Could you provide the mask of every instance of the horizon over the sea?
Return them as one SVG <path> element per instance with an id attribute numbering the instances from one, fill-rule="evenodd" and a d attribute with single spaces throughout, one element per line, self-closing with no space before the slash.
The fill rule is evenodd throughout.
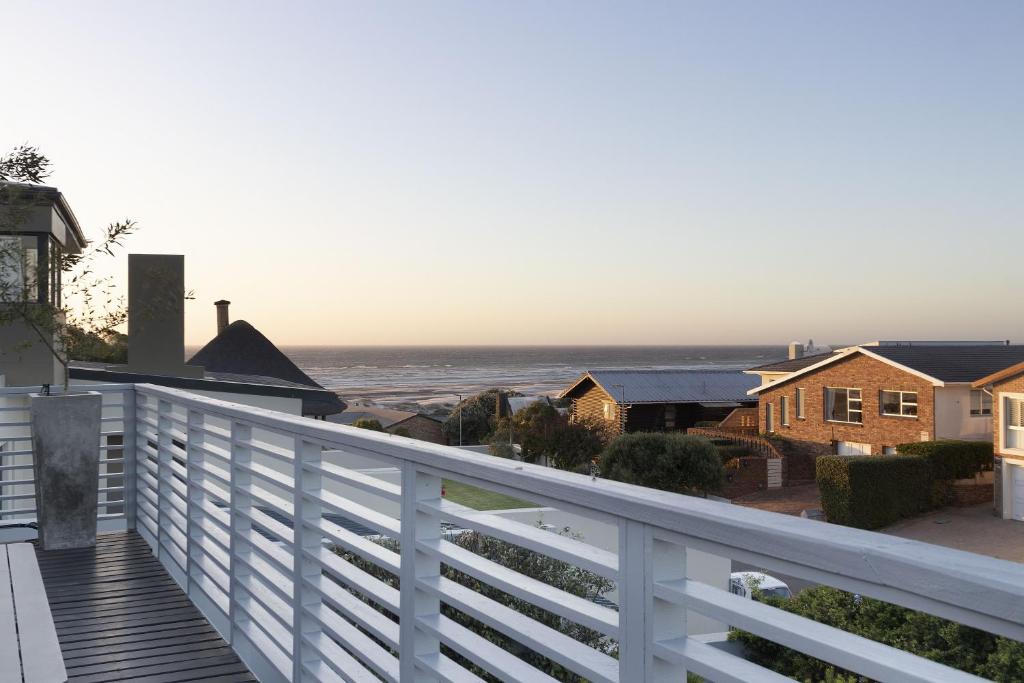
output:
<path id="1" fill-rule="evenodd" d="M 586 370 L 617 367 L 644 369 L 707 369 L 740 370 L 787 357 L 787 347 L 782 345 L 396 345 L 289 345 L 280 347 L 300 368 L 316 381 L 350 401 L 360 400 L 392 406 L 426 410 L 439 410 L 457 400 L 458 395 L 468 395 L 492 387 L 508 388 L 527 394 L 557 394 Z"/>

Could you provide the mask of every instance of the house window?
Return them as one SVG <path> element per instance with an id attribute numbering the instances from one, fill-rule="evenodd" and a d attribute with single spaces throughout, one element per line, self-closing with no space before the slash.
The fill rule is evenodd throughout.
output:
<path id="1" fill-rule="evenodd" d="M 1004 402 L 1003 421 L 1004 425 L 1003 444 L 1004 448 L 1018 450 L 1024 450 L 1024 398 L 1014 397 L 1005 397 Z"/>
<path id="2" fill-rule="evenodd" d="M 897 450 L 895 446 L 883 446 L 883 455 L 897 455 Z"/>
<path id="3" fill-rule="evenodd" d="M 770 433 L 775 431 L 774 416 L 774 405 L 771 403 L 767 403 L 765 409 L 766 409 L 765 418 L 766 431 Z"/>
<path id="4" fill-rule="evenodd" d="M 783 396 L 780 400 L 780 421 L 783 426 L 787 426 L 790 424 L 789 417 L 789 396 Z"/>
<path id="5" fill-rule="evenodd" d="M 992 396 L 982 390 L 972 390 L 970 397 L 970 416 L 991 416 L 992 412 Z"/>
<path id="6" fill-rule="evenodd" d="M 909 392 L 884 390 L 880 392 L 880 403 L 882 415 L 891 416 L 903 416 L 916 417 L 918 413 L 917 392 Z"/>
<path id="7" fill-rule="evenodd" d="M 610 421 L 614 421 L 617 417 L 616 404 L 611 401 L 603 401 L 603 415 L 604 419 Z"/>
<path id="8" fill-rule="evenodd" d="M 805 392 L 803 388 L 796 388 L 796 419 L 805 419 Z"/>
<path id="9" fill-rule="evenodd" d="M 836 388 L 830 387 L 825 389 L 825 421 L 863 424 L 862 412 L 862 397 L 861 390 L 856 388 Z"/>
<path id="10" fill-rule="evenodd" d="M 675 429 L 676 413 L 676 405 L 666 405 L 664 412 L 664 424 L 666 429 Z"/>

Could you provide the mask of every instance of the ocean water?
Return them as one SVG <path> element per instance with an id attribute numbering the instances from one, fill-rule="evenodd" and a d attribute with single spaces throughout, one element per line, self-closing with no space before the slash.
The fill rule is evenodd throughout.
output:
<path id="1" fill-rule="evenodd" d="M 306 373 L 327 388 L 336 391 L 347 400 L 365 400 L 380 404 L 431 409 L 456 402 L 458 394 L 468 395 L 491 387 L 509 388 L 528 394 L 556 394 L 586 370 L 604 368 L 699 369 L 703 368 L 742 369 L 787 357 L 784 346 L 570 346 L 460 347 L 423 346 L 393 347 L 343 346 L 327 347 L 305 346 L 280 348 Z"/>

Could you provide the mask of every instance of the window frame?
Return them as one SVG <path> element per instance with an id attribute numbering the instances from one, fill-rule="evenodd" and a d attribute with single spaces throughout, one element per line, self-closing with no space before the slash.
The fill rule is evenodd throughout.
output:
<path id="1" fill-rule="evenodd" d="M 771 402 L 767 402 L 765 410 L 765 423 L 766 433 L 774 433 L 775 431 L 774 404 Z"/>
<path id="2" fill-rule="evenodd" d="M 881 416 L 888 417 L 909 418 L 918 419 L 919 402 L 917 391 L 910 391 L 886 389 L 881 389 L 879 392 L 879 412 Z M 898 394 L 898 413 L 894 413 L 886 412 L 884 396 L 886 393 L 893 394 Z M 907 413 L 903 410 L 908 406 L 913 406 L 915 412 L 911 413 Z M 905 395 L 913 395 L 915 400 L 911 401 L 905 400 Z"/>
<path id="3" fill-rule="evenodd" d="M 968 411 L 969 417 L 974 417 L 991 418 L 993 414 L 993 398 L 991 394 L 987 394 L 983 389 L 971 389 L 970 393 Z M 975 412 L 974 403 L 975 395 L 979 396 L 979 405 L 978 412 Z M 985 412 L 985 402 L 986 396 L 988 399 L 988 413 Z"/>
<path id="4" fill-rule="evenodd" d="M 1022 434 L 1022 443 L 1024 443 L 1024 393 L 1004 393 L 1000 392 L 999 396 L 1000 404 L 999 421 L 1000 451 L 1005 454 L 1016 455 L 1024 455 L 1024 448 L 1007 447 L 1007 437 L 1009 429 Z M 1009 417 L 1011 413 L 1009 406 L 1010 401 L 1019 401 L 1021 405 L 1020 411 L 1022 426 L 1009 425 Z"/>
<path id="5" fill-rule="evenodd" d="M 615 401 L 602 401 L 603 417 L 604 421 L 613 422 L 617 419 L 617 411 L 614 407 L 617 405 Z"/>
<path id="6" fill-rule="evenodd" d="M 789 396 L 780 396 L 780 409 L 779 413 L 780 423 L 781 426 L 790 426 L 789 413 Z"/>
<path id="7" fill-rule="evenodd" d="M 861 388 L 851 387 L 838 387 L 826 386 L 824 389 L 824 406 L 823 411 L 825 422 L 840 424 L 863 425 L 863 392 Z M 828 392 L 846 392 L 846 420 L 832 419 Z M 851 413 L 859 413 L 860 419 L 855 421 L 850 419 Z M 851 409 L 850 405 L 851 401 L 856 401 L 860 406 L 855 409 Z M 858 392 L 857 398 L 851 398 L 850 392 Z"/>
<path id="8" fill-rule="evenodd" d="M 796 397 L 795 403 L 796 405 L 795 416 L 797 420 L 802 420 L 806 419 L 805 406 L 805 390 L 802 386 L 795 389 Z"/>

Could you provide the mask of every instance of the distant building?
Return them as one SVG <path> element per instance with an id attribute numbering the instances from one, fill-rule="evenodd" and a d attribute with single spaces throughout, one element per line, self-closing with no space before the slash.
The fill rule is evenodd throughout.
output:
<path id="1" fill-rule="evenodd" d="M 442 431 L 442 420 L 426 414 L 365 404 L 355 403 L 343 412 L 328 416 L 327 421 L 339 424 L 354 425 L 359 419 L 377 420 L 386 432 L 393 434 L 407 432 L 409 437 L 444 445 L 448 445 Z"/>
<path id="2" fill-rule="evenodd" d="M 551 397 L 544 395 L 518 396 L 510 396 L 504 391 L 500 391 L 497 395 L 496 416 L 500 418 L 510 415 L 515 415 L 521 411 L 537 403 L 541 403 L 552 407 L 564 415 L 567 411 L 563 408 L 556 407 Z"/>
<path id="3" fill-rule="evenodd" d="M 760 431 L 784 436 L 796 451 L 812 456 L 835 453 L 842 455 L 893 454 L 900 443 L 945 439 L 986 440 L 992 437 L 992 397 L 980 389 L 972 388 L 972 382 L 1024 360 L 1024 346 L 995 342 L 929 342 L 881 341 L 841 349 L 831 353 L 782 361 L 748 370 L 762 378 L 762 384 L 749 392 L 759 398 Z"/>
<path id="4" fill-rule="evenodd" d="M 683 430 L 703 421 L 720 421 L 736 408 L 756 406 L 756 400 L 746 393 L 757 385 L 756 379 L 742 372 L 713 370 L 591 370 L 579 377 L 558 397 L 571 399 L 570 416 L 575 419 L 586 417 L 606 421 L 618 432 Z"/>
<path id="5" fill-rule="evenodd" d="M 244 319 L 228 323 L 228 301 L 216 301 L 218 313 L 218 334 L 188 361 L 188 365 L 202 366 L 208 374 L 215 373 L 228 380 L 232 376 L 261 376 L 284 382 L 289 385 L 315 390 L 304 394 L 302 401 L 302 415 L 321 418 L 339 413 L 346 408 L 346 404 L 334 393 L 324 388 L 300 369 L 266 337 Z"/>
<path id="6" fill-rule="evenodd" d="M 73 383 L 148 383 L 186 390 L 216 398 L 308 417 L 321 418 L 343 411 L 347 405 L 336 394 L 322 387 L 304 373 L 265 337 L 244 320 L 227 326 L 226 302 L 218 302 L 218 317 L 225 325 L 216 337 L 184 364 L 183 319 L 178 307 L 161 307 L 160 314 L 147 316 L 148 330 L 137 331 L 130 323 L 128 345 L 129 361 L 128 365 L 108 365 L 101 363 L 73 362 L 69 371 Z M 131 255 L 137 257 L 129 260 L 129 317 L 133 310 L 147 309 L 147 301 L 139 299 L 138 286 L 132 288 L 133 276 L 156 262 L 165 275 L 172 272 L 179 281 L 183 272 L 183 258 L 164 255 Z M 161 330 L 164 338 L 154 341 L 153 328 Z"/>

